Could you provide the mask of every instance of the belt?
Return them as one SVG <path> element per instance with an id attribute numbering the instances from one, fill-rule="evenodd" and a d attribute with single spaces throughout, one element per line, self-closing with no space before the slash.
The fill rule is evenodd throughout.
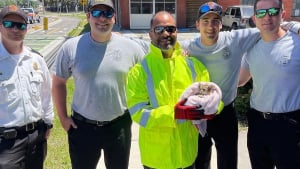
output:
<path id="1" fill-rule="evenodd" d="M 101 121 L 93 120 L 86 118 L 73 110 L 72 109 L 73 114 L 72 112 L 72 117 L 77 120 L 90 124 L 102 127 L 103 126 L 105 126 L 114 122 L 117 121 L 123 117 L 126 113 L 125 113 L 122 115 L 110 121 Z"/>
<path id="2" fill-rule="evenodd" d="M 44 121 L 42 120 L 38 120 L 38 121 L 26 124 L 26 125 L 18 127 L 7 127 L 9 128 L 4 127 L 0 127 L 0 137 L 2 137 L 6 139 L 12 139 L 16 138 L 21 135 L 24 134 L 28 134 L 34 131 L 42 124 L 44 124 Z"/>
<path id="3" fill-rule="evenodd" d="M 254 109 L 252 109 L 256 112 L 264 119 L 269 120 L 295 120 L 296 123 L 298 119 L 299 121 L 300 114 L 300 110 L 293 111 L 291 112 L 279 113 L 265 112 L 261 112 Z"/>

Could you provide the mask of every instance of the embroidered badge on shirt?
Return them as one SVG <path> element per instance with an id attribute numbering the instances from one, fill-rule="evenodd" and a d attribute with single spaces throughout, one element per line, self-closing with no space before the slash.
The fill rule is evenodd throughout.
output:
<path id="1" fill-rule="evenodd" d="M 228 47 L 225 47 L 223 50 L 223 58 L 225 59 L 229 59 L 230 53 L 230 51 Z"/>
<path id="2" fill-rule="evenodd" d="M 282 56 L 280 59 L 280 64 L 285 65 L 287 65 L 289 63 L 290 59 L 290 57 L 288 56 Z"/>
<path id="3" fill-rule="evenodd" d="M 37 63 L 35 61 L 33 64 L 33 68 L 34 70 L 38 70 L 38 68 L 39 68 Z"/>

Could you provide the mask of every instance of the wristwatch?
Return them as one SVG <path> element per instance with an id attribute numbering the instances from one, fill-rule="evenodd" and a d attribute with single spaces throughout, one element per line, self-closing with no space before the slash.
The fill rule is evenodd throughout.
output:
<path id="1" fill-rule="evenodd" d="M 52 129 L 53 128 L 53 124 L 46 124 L 46 129 Z"/>

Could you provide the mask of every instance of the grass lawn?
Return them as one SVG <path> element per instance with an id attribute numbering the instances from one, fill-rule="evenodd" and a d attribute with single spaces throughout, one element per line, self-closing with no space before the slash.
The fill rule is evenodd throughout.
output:
<path id="1" fill-rule="evenodd" d="M 48 140 L 48 149 L 47 156 L 45 162 L 44 168 L 47 169 L 71 169 L 71 162 L 69 157 L 68 146 L 67 134 L 66 132 L 62 127 L 59 120 L 55 110 L 54 126 L 52 130 L 51 129 L 51 134 Z M 87 21 L 85 18 L 85 14 L 81 13 L 83 14 L 72 15 L 72 17 L 78 17 L 82 19 L 82 20 L 78 25 L 78 26 L 68 33 L 68 36 L 72 37 L 73 36 L 77 36 L 85 32 L 89 31 L 89 24 L 88 26 Z M 68 93 L 67 98 L 68 108 L 69 114 L 71 109 L 70 110 L 71 105 L 72 97 L 74 90 L 74 82 L 72 78 L 69 79 L 67 85 L 67 91 Z"/>

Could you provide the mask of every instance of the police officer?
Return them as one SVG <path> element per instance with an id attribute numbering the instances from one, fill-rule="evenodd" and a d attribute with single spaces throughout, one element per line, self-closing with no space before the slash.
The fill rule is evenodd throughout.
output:
<path id="1" fill-rule="evenodd" d="M 42 169 L 46 153 L 47 139 L 49 135 L 54 113 L 53 108 L 52 99 L 49 91 L 51 90 L 51 80 L 49 71 L 43 58 L 38 54 L 23 45 L 23 41 L 27 31 L 26 15 L 18 6 L 10 5 L 3 8 L 0 13 L 0 30 L 1 34 L 0 53 L 0 168 L 11 169 Z"/>

